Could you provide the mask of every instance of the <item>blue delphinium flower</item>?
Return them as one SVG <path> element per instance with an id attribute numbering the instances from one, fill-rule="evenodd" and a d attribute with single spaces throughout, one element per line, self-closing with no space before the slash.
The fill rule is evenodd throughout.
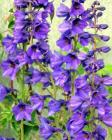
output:
<path id="1" fill-rule="evenodd" d="M 49 24 L 45 22 L 37 22 L 39 23 L 35 23 L 34 28 L 33 34 L 36 39 L 45 39 L 47 37 L 49 30 Z"/>
<path id="2" fill-rule="evenodd" d="M 32 109 L 31 105 L 20 102 L 19 104 L 14 106 L 12 110 L 14 115 L 16 119 L 16 121 L 24 120 L 31 121 L 31 114 L 33 110 Z"/>
<path id="3" fill-rule="evenodd" d="M 44 107 L 44 102 L 46 98 L 50 98 L 52 96 L 48 95 L 42 95 L 44 96 L 37 94 L 35 94 L 31 96 L 30 101 L 32 104 L 33 111 L 34 110 L 36 110 L 40 112 Z"/>
<path id="4" fill-rule="evenodd" d="M 58 112 L 62 109 L 61 108 L 64 104 L 64 100 L 56 100 L 52 99 L 48 104 L 48 115 L 51 116 L 57 112 Z"/>
<path id="5" fill-rule="evenodd" d="M 50 121 L 47 119 L 43 117 L 41 117 L 40 120 L 41 124 L 39 128 L 40 132 L 40 135 L 43 139 L 48 140 L 54 133 L 59 132 L 62 130 L 58 128 L 52 126 Z"/>
<path id="6" fill-rule="evenodd" d="M 57 16 L 60 17 L 66 17 L 67 20 L 70 16 L 70 10 L 66 5 L 62 4 L 61 3 L 59 8 L 58 6 L 57 12 Z"/>
<path id="7" fill-rule="evenodd" d="M 58 39 L 57 44 L 62 50 L 67 51 L 68 51 L 72 50 L 73 46 L 72 41 L 72 37 L 71 39 L 70 35 L 68 36 L 69 33 L 65 33 L 67 34 L 63 34 L 59 40 Z"/>
<path id="8" fill-rule="evenodd" d="M 72 16 L 78 16 L 84 12 L 84 8 L 82 4 L 80 2 L 72 1 L 72 5 L 70 13 Z"/>
<path id="9" fill-rule="evenodd" d="M 3 101 L 6 96 L 11 92 L 11 89 L 7 87 L 3 86 L 5 85 L 0 84 L 0 101 Z"/>
<path id="10" fill-rule="evenodd" d="M 53 73 L 53 77 L 55 81 L 55 84 L 59 86 L 63 87 L 64 85 L 68 80 L 70 76 L 69 71 L 67 71 L 63 69 L 56 69 Z"/>
<path id="11" fill-rule="evenodd" d="M 7 76 L 6 77 L 8 76 L 11 80 L 14 80 L 19 69 L 18 62 L 15 62 L 17 61 L 13 59 L 10 59 L 3 61 L 1 65 L 1 67 L 3 71 L 3 76 Z"/>
<path id="12" fill-rule="evenodd" d="M 68 130 L 71 136 L 72 136 L 77 133 L 81 131 L 79 130 L 83 130 L 81 129 L 84 128 L 85 123 L 85 119 L 84 114 L 80 112 L 75 112 L 77 113 L 74 113 L 72 117 L 68 120 L 67 126 L 67 130 Z"/>
<path id="13" fill-rule="evenodd" d="M 14 38 L 8 35 L 3 39 L 2 43 L 5 48 L 6 53 L 14 53 L 15 52 L 17 48 L 17 44 L 15 43 L 14 42 Z"/>

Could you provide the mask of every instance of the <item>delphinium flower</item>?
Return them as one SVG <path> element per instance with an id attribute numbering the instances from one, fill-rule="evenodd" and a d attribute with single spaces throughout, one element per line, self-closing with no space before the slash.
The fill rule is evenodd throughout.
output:
<path id="1" fill-rule="evenodd" d="M 30 105 L 20 102 L 19 104 L 13 107 L 13 112 L 17 121 L 23 120 L 24 119 L 30 121 L 31 119 L 32 108 L 31 105 Z"/>
<path id="2" fill-rule="evenodd" d="M 3 86 L 5 85 L 0 84 L 0 101 L 3 101 L 6 96 L 11 92 L 11 89 L 7 87 Z"/>
<path id="3" fill-rule="evenodd" d="M 51 124 L 52 122 L 43 117 L 41 117 L 40 120 L 41 124 L 39 130 L 40 128 L 40 136 L 44 139 L 46 140 L 50 138 L 50 136 L 51 138 L 53 134 L 59 132 L 63 131 L 59 128 L 53 127 Z"/>
<path id="4" fill-rule="evenodd" d="M 52 65 L 55 82 L 57 84 L 63 88 L 68 76 L 64 75 L 62 78 L 62 75 L 58 76 L 61 71 L 57 71 L 58 67 L 62 67 L 65 73 L 69 71 L 70 90 L 69 91 L 70 94 L 65 94 L 69 96 L 67 103 L 68 111 L 70 110 L 72 111 L 72 115 L 69 119 L 66 126 L 67 130 L 69 133 L 69 138 L 74 140 L 83 139 L 87 140 L 94 139 L 98 140 L 99 139 L 106 139 L 106 130 L 99 125 L 98 122 L 99 121 L 104 124 L 111 127 L 111 120 L 112 116 L 111 112 L 112 108 L 110 103 L 109 103 L 107 86 L 111 86 L 111 77 L 106 75 L 107 76 L 103 76 L 96 74 L 99 70 L 104 68 L 105 66 L 103 59 L 97 58 L 97 54 L 106 53 L 110 52 L 110 47 L 106 46 L 98 47 L 97 42 L 98 40 L 106 42 L 111 38 L 109 36 L 103 35 L 98 34 L 98 31 L 103 30 L 108 28 L 108 24 L 98 24 L 99 19 L 103 14 L 105 7 L 101 6 L 99 1 L 94 1 L 90 8 L 85 11 L 82 3 L 85 1 L 77 1 L 73 0 L 70 8 L 63 4 L 58 8 L 57 15 L 64 18 L 63 23 L 59 27 L 59 31 L 61 32 L 61 36 L 57 43 L 61 50 L 66 52 L 61 54 L 55 55 L 54 63 L 51 61 L 51 67 Z M 81 65 L 85 71 L 82 76 L 79 74 L 78 70 Z M 87 32 L 86 27 L 93 28 L 93 33 Z M 88 45 L 92 47 L 89 48 L 87 47 Z M 85 47 L 87 50 L 85 51 Z"/>

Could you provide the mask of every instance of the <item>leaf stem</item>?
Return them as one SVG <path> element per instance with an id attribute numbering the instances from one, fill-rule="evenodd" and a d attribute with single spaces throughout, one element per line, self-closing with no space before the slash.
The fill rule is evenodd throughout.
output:
<path id="1" fill-rule="evenodd" d="M 20 133 L 20 140 L 24 140 L 24 124 L 22 119 L 20 126 L 21 131 L 20 129 L 21 132 Z"/>

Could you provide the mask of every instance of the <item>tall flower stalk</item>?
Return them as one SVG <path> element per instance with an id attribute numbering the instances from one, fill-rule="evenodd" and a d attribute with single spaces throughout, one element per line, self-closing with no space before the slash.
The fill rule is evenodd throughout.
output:
<path id="1" fill-rule="evenodd" d="M 111 121 L 112 117 L 110 100 L 108 99 L 108 95 L 107 86 L 111 86 L 112 82 L 112 77 L 102 75 L 98 75 L 98 71 L 104 68 L 104 64 L 103 59 L 97 58 L 97 54 L 106 53 L 110 51 L 110 48 L 107 46 L 103 46 L 99 47 L 97 45 L 100 40 L 105 42 L 109 40 L 109 37 L 104 35 L 98 35 L 98 31 L 108 28 L 108 24 L 99 24 L 98 21 L 103 14 L 104 9 L 106 8 L 101 6 L 99 1 L 94 1 L 94 2 L 89 9 L 85 10 L 83 6 L 83 1 L 78 1 L 72 0 L 71 6 L 70 8 L 63 4 L 61 4 L 57 11 L 57 15 L 64 18 L 63 24 L 59 25 L 59 30 L 61 33 L 61 38 L 57 41 L 57 45 L 61 48 L 62 51 L 65 51 L 64 55 L 61 54 L 60 59 L 58 57 L 58 61 L 57 65 L 62 67 L 66 72 L 69 71 L 70 78 L 69 79 L 70 86 L 67 85 L 67 90 L 69 86 L 69 92 L 65 93 L 69 96 L 68 104 L 67 102 L 68 110 L 72 110 L 72 115 L 69 119 L 66 126 L 67 130 L 69 133 L 68 139 L 72 140 L 85 139 L 105 139 L 107 134 L 106 133 L 106 129 L 102 128 L 101 123 L 103 123 L 111 128 Z M 64 88 L 67 79 L 63 79 L 63 85 L 60 85 Z M 89 29 L 87 30 L 88 27 L 94 30 L 93 33 L 88 32 Z M 64 62 L 59 63 L 61 59 L 62 57 Z M 81 67 L 84 71 L 80 73 Z M 53 70 L 56 71 L 57 67 Z"/>

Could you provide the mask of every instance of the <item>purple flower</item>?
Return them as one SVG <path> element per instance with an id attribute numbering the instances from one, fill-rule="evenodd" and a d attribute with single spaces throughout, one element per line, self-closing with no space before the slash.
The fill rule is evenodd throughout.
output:
<path id="1" fill-rule="evenodd" d="M 20 8 L 24 8 L 28 6 L 28 2 L 31 0 L 25 1 L 27 0 L 14 0 L 14 4 L 18 7 Z"/>
<path id="2" fill-rule="evenodd" d="M 40 60 L 42 57 L 42 55 L 38 48 L 39 47 L 35 44 L 36 45 L 32 45 L 32 46 L 28 48 L 27 53 L 28 56 L 33 60 L 37 60 L 37 62 L 39 58 Z"/>
<path id="3" fill-rule="evenodd" d="M 48 15 L 46 11 L 37 11 L 39 12 L 35 12 L 33 16 L 34 16 L 34 22 L 45 22 L 47 17 L 48 17 Z"/>
<path id="4" fill-rule="evenodd" d="M 52 99 L 48 104 L 48 108 L 49 112 L 48 110 L 48 115 L 51 116 L 57 112 L 59 112 L 61 108 L 61 107 L 64 103 L 64 101 L 62 100 L 56 100 Z"/>
<path id="5" fill-rule="evenodd" d="M 45 39 L 47 37 L 49 30 L 49 24 L 45 22 L 38 22 L 40 23 L 35 23 L 34 28 L 33 34 L 36 39 Z"/>
<path id="6" fill-rule="evenodd" d="M 107 46 L 102 46 L 104 47 L 98 48 L 99 53 L 100 52 L 107 53 L 111 50 L 111 48 Z"/>
<path id="7" fill-rule="evenodd" d="M 31 64 L 32 62 L 30 58 L 29 58 L 27 54 L 24 50 L 20 49 L 20 51 L 19 49 L 15 55 L 16 60 L 17 59 L 16 61 L 18 62 L 18 66 L 21 67 L 26 64 Z"/>
<path id="8" fill-rule="evenodd" d="M 54 17 L 54 14 L 55 10 L 54 12 L 54 6 L 52 1 L 50 2 L 48 2 L 47 6 L 45 8 L 45 12 L 47 12 L 50 16 L 52 22 L 53 15 Z"/>
<path id="9" fill-rule="evenodd" d="M 23 11 L 21 11 L 17 10 L 15 14 L 15 19 L 16 17 L 14 28 L 13 34 L 14 38 L 14 42 L 17 43 L 23 43 L 27 42 L 30 36 L 30 33 L 28 32 L 31 24 L 30 20 L 27 18 L 26 17 L 27 15 L 28 14 Z"/>
<path id="10" fill-rule="evenodd" d="M 11 89 L 4 86 L 5 85 L 0 84 L 0 101 L 3 101 L 6 96 L 10 93 Z"/>
<path id="11" fill-rule="evenodd" d="M 14 80 L 16 76 L 16 75 L 19 70 L 18 62 L 15 62 L 17 61 L 13 59 L 10 59 L 3 61 L 1 65 L 1 67 L 3 71 L 3 76 L 7 76 L 12 80 Z"/>
<path id="12" fill-rule="evenodd" d="M 96 128 L 95 133 L 94 131 L 93 136 L 95 140 L 105 140 L 105 139 L 107 135 L 107 133 L 105 129 L 103 128 L 101 127 L 103 126 L 98 125 Z"/>
<path id="13" fill-rule="evenodd" d="M 98 85 L 102 84 L 106 86 L 112 86 L 112 77 L 108 76 L 101 77 L 97 75 L 95 77 L 95 84 Z"/>
<path id="14" fill-rule="evenodd" d="M 73 20 L 72 23 L 72 30 L 71 28 L 72 36 L 73 36 L 77 34 L 78 34 L 82 33 L 84 29 L 87 25 L 87 24 L 85 20 L 82 20 L 78 18 L 77 18 Z"/>
<path id="15" fill-rule="evenodd" d="M 104 68 L 104 63 L 103 59 L 100 59 L 95 61 L 93 57 L 92 57 L 88 59 L 87 58 L 84 62 L 83 60 L 83 65 L 86 71 L 91 72 L 89 73 L 96 72 L 101 69 Z"/>
<path id="16" fill-rule="evenodd" d="M 49 86 L 50 82 L 49 83 L 50 79 L 50 74 L 47 72 L 42 72 L 38 70 L 31 67 L 31 68 L 28 69 L 28 74 L 25 78 L 25 83 L 28 84 L 36 84 L 40 82 L 41 83 L 45 86 L 43 87 Z"/>
<path id="17" fill-rule="evenodd" d="M 60 17 L 64 17 L 68 18 L 70 13 L 70 9 L 66 6 L 64 4 L 60 4 L 60 7 L 58 7 L 57 12 L 57 16 Z"/>
<path id="18" fill-rule="evenodd" d="M 71 28 L 71 22 L 69 21 L 64 21 L 63 23 L 59 25 L 59 30 L 61 33 L 70 32 Z"/>
<path id="19" fill-rule="evenodd" d="M 78 89 L 83 87 L 88 84 L 87 79 L 88 78 L 85 74 L 84 76 L 79 76 L 75 81 L 75 87 Z"/>
<path id="20" fill-rule="evenodd" d="M 68 108 L 72 110 L 73 111 L 77 109 L 81 106 L 83 102 L 79 96 L 72 96 L 68 103 Z"/>
<path id="21" fill-rule="evenodd" d="M 30 101 L 32 104 L 33 111 L 34 110 L 38 110 L 40 112 L 44 107 L 44 96 L 42 96 L 38 94 L 33 94 L 35 95 L 31 96 Z"/>
<path id="22" fill-rule="evenodd" d="M 84 131 L 81 131 L 83 132 L 79 132 L 76 136 L 73 137 L 76 138 L 72 140 L 91 140 L 90 135 L 88 132 Z"/>
<path id="23" fill-rule="evenodd" d="M 107 41 L 111 38 L 108 36 L 101 35 L 100 38 L 101 40 L 106 42 Z"/>
<path id="24" fill-rule="evenodd" d="M 32 109 L 31 105 L 20 102 L 19 104 L 13 107 L 12 111 L 16 119 L 16 121 L 19 121 L 24 119 L 28 121 L 31 121 L 31 114 L 33 110 Z"/>
<path id="25" fill-rule="evenodd" d="M 72 50 L 73 46 L 72 44 L 72 40 L 70 36 L 65 34 L 64 33 L 58 41 L 57 40 L 57 44 L 62 50 L 67 51 L 68 51 Z"/>
<path id="26" fill-rule="evenodd" d="M 106 86 L 112 86 L 112 77 L 106 76 L 102 78 L 103 84 Z"/>
<path id="27" fill-rule="evenodd" d="M 99 26 L 98 24 L 98 29 L 107 29 L 108 27 L 108 25 L 106 24 L 100 24 Z"/>
<path id="28" fill-rule="evenodd" d="M 44 96 L 37 94 L 33 94 L 35 95 L 31 96 L 30 101 L 32 104 L 32 105 L 33 110 L 38 110 L 40 112 L 44 107 L 44 100 L 49 97 L 51 96 L 47 95 L 44 95 Z"/>
<path id="29" fill-rule="evenodd" d="M 42 7 L 47 6 L 48 2 L 48 0 L 34 0 L 34 1 L 33 5 L 40 6 L 44 6 Z"/>
<path id="30" fill-rule="evenodd" d="M 61 55 L 57 52 L 53 53 L 55 54 L 52 54 L 50 63 L 52 64 L 50 64 L 53 69 L 59 67 L 63 64 L 64 60 L 63 61 L 63 56 Z"/>
<path id="31" fill-rule="evenodd" d="M 41 72 L 36 69 L 35 69 L 31 67 L 31 68 L 28 69 L 28 74 L 25 78 L 25 83 L 28 84 L 35 84 L 39 82 L 40 82 L 41 78 Z"/>
<path id="32" fill-rule="evenodd" d="M 79 66 L 81 62 L 78 58 L 76 53 L 75 52 L 71 52 L 73 53 L 69 53 L 67 56 L 66 55 L 64 59 L 66 64 L 67 69 L 75 69 L 76 70 Z"/>
<path id="33" fill-rule="evenodd" d="M 41 124 L 39 128 L 40 132 L 40 135 L 43 139 L 48 140 L 55 132 L 59 132 L 62 131 L 58 128 L 56 128 L 52 126 L 51 125 L 49 120 L 43 117 L 41 117 L 40 120 Z"/>
<path id="34" fill-rule="evenodd" d="M 65 83 L 66 83 L 69 78 L 69 72 L 63 69 L 57 69 L 53 71 L 53 77 L 55 81 L 55 84 L 59 86 L 63 87 Z"/>
<path id="35" fill-rule="evenodd" d="M 108 113 L 104 115 L 103 114 L 102 119 L 103 123 L 110 127 L 112 127 L 112 113 Z M 112 110 L 111 109 L 111 111 L 112 111 Z"/>
<path id="36" fill-rule="evenodd" d="M 79 34 L 78 40 L 82 46 L 86 46 L 90 43 L 91 39 L 91 35 L 87 32 L 84 32 L 84 33 Z"/>
<path id="37" fill-rule="evenodd" d="M 81 131 L 83 128 L 85 124 L 84 114 L 81 113 L 81 112 L 78 112 L 74 113 L 72 117 L 68 120 L 67 126 L 67 130 L 68 130 L 71 136 L 72 136 L 77 133 Z"/>
<path id="38" fill-rule="evenodd" d="M 3 39 L 2 43 L 5 48 L 5 51 L 8 53 L 14 53 L 16 51 L 17 47 L 16 43 L 14 43 L 14 38 L 8 35 Z"/>
<path id="39" fill-rule="evenodd" d="M 70 13 L 71 16 L 76 16 L 80 15 L 84 12 L 84 8 L 81 3 L 80 5 L 80 2 L 77 2 L 73 1 L 72 2 L 71 13 L 70 11 L 71 15 Z"/>

